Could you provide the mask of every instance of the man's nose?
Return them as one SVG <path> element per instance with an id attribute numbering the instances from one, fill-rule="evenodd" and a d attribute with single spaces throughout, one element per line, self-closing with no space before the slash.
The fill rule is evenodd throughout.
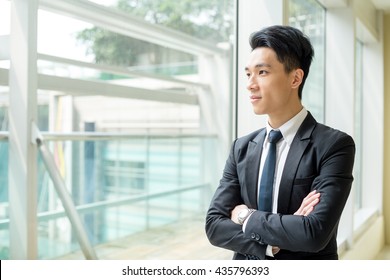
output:
<path id="1" fill-rule="evenodd" d="M 247 82 L 247 86 L 246 86 L 248 91 L 251 91 L 258 88 L 258 86 L 254 78 L 253 77 L 249 77 L 248 81 Z"/>

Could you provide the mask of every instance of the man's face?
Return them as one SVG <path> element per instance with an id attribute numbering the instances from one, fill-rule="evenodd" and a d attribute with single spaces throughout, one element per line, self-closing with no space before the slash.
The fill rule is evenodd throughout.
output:
<path id="1" fill-rule="evenodd" d="M 247 88 L 250 93 L 250 98 L 255 114 L 268 114 L 270 117 L 275 116 L 280 116 L 290 111 L 293 99 L 297 98 L 297 90 L 294 91 L 294 70 L 287 74 L 283 64 L 278 61 L 276 54 L 271 48 L 261 47 L 253 50 L 250 55 L 247 66 L 245 69 L 248 79 Z"/>

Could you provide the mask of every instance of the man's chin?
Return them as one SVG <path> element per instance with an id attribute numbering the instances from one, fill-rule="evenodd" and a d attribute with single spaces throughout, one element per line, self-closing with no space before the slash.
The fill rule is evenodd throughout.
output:
<path id="1" fill-rule="evenodd" d="M 261 110 L 254 108 L 253 107 L 253 111 L 255 115 L 263 115 L 267 113 L 263 110 Z"/>

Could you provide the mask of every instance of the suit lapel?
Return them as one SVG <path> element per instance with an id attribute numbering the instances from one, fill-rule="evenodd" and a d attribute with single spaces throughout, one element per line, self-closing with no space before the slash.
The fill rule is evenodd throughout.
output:
<path id="1" fill-rule="evenodd" d="M 245 175 L 249 200 L 251 205 L 247 206 L 257 209 L 257 197 L 258 181 L 260 161 L 261 156 L 262 152 L 263 143 L 266 135 L 266 129 L 261 129 L 258 135 L 252 140 L 248 143 L 247 158 L 245 173 Z"/>
<path id="2" fill-rule="evenodd" d="M 315 120 L 309 112 L 307 116 L 298 130 L 298 131 L 293 141 L 291 146 L 285 163 L 279 188 L 278 205 L 278 213 L 287 213 L 290 205 L 290 198 L 293 184 L 299 164 L 303 154 L 307 147 L 310 142 L 310 138 L 313 130 L 316 124 Z"/>

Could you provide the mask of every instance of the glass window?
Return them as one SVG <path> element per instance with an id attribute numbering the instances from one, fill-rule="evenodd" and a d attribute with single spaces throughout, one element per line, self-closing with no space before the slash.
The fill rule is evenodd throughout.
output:
<path id="1" fill-rule="evenodd" d="M 197 0 L 199 1 L 185 0 L 178 1 L 170 0 L 139 0 L 135 1 L 123 0 L 88 0 L 97 4 L 123 11 L 144 20 L 149 23 L 164 26 L 179 31 L 207 42 L 216 44 L 221 42 L 225 42 L 233 38 L 234 18 L 234 1 L 218 0 Z"/>
<path id="2" fill-rule="evenodd" d="M 38 121 L 39 129 L 46 132 L 49 138 L 46 142 L 77 207 L 82 210 L 82 218 L 88 235 L 93 245 L 109 242 L 190 218 L 203 219 L 210 187 L 214 187 L 214 178 L 208 174 L 218 174 L 217 165 L 216 132 L 207 129 L 205 111 L 213 106 L 204 108 L 197 98 L 202 94 L 214 95 L 201 65 L 209 60 L 204 53 L 191 53 L 131 37 L 91 23 L 52 11 L 40 10 L 38 14 L 38 73 L 44 77 L 43 82 L 56 79 L 56 83 L 38 91 Z M 232 43 L 234 1 L 213 0 L 209 1 L 145 1 L 92 1 L 100 4 L 104 4 L 145 21 L 145 25 L 156 24 L 164 26 L 168 37 L 172 36 L 170 30 L 195 37 L 194 43 L 208 42 L 218 50 L 218 43 Z M 53 186 L 53 183 L 39 156 L 38 173 L 39 257 L 44 259 L 57 258 L 79 249 L 75 235 Z M 78 133 L 78 139 L 68 139 L 50 134 Z M 227 77 L 217 83 L 229 85 L 233 77 Z M 229 59 L 222 50 L 220 59 Z M 96 135 L 105 135 L 102 140 Z M 53 31 L 53 24 L 59 27 Z"/>
<path id="3" fill-rule="evenodd" d="M 184 220 L 203 221 L 210 194 L 210 188 L 215 187 L 215 174 L 219 174 L 218 163 L 218 132 L 211 130 L 216 127 L 215 106 L 208 104 L 222 87 L 228 89 L 233 78 L 227 74 L 215 81 L 209 78 L 211 67 L 217 73 L 231 68 L 232 60 L 225 48 L 232 45 L 235 14 L 233 1 L 218 0 L 184 1 L 163 0 L 159 1 L 97 0 L 86 2 L 94 10 L 106 9 L 107 14 L 114 16 L 121 12 L 126 24 L 142 23 L 139 28 L 145 33 L 157 24 L 168 42 L 188 37 L 195 46 L 191 51 L 153 40 L 151 36 L 141 39 L 126 32 L 107 19 L 101 22 L 89 19 L 89 11 L 69 14 L 69 10 L 63 11 L 61 5 L 46 7 L 44 2 L 39 4 L 37 39 L 39 87 L 37 94 L 37 124 L 59 172 L 79 212 L 88 237 L 94 246 L 124 238 Z M 80 250 L 77 239 L 48 172 L 39 153 L 37 162 L 38 194 L 38 259 L 65 258 L 72 252 Z M 9 255 L 8 188 L 0 188 L 0 259 L 7 259 Z M 1 82 L 0 87 L 0 132 L 8 133 L 8 84 Z M 0 187 L 8 184 L 8 141 L 0 133 Z M 4 35 L 9 35 L 9 1 L 0 1 L 0 44 Z M 10 64 L 0 45 L 0 75 L 8 72 Z M 84 9 L 76 2 L 69 3 L 68 8 Z M 229 92 L 223 93 L 226 100 L 221 104 L 229 104 Z M 202 51 L 206 43 L 212 54 Z M 104 259 L 104 247 L 97 255 Z M 137 253 L 137 249 L 129 248 L 129 252 Z M 226 121 L 226 128 L 232 126 Z"/>
<path id="4" fill-rule="evenodd" d="M 325 77 L 325 9 L 315 0 L 290 0 L 288 5 L 289 17 L 289 25 L 290 25 L 299 29 L 307 35 L 310 39 L 314 49 L 315 55 L 311 66 L 309 75 L 305 83 L 302 98 L 303 105 L 308 109 L 319 122 L 324 122 Z"/>

